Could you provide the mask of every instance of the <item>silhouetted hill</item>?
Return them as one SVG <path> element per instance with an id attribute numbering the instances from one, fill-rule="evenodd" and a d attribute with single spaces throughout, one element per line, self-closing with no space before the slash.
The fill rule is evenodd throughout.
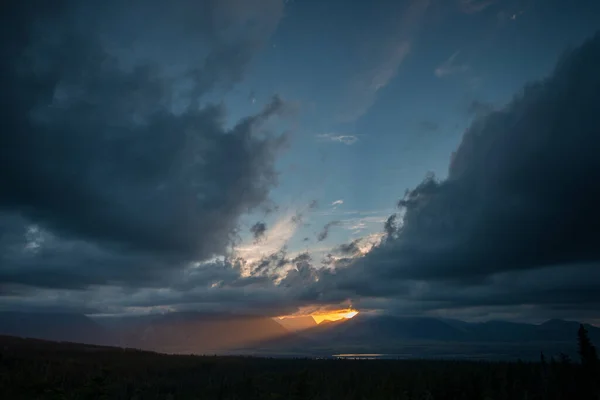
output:
<path id="1" fill-rule="evenodd" d="M 8 335 L 27 338 L 33 338 L 56 341 L 64 341 L 90 344 L 113 345 L 117 344 L 116 337 L 110 332 L 83 314 L 65 313 L 39 313 L 8 311 L 0 312 L 0 335 Z"/>
<path id="2" fill-rule="evenodd" d="M 527 324 L 502 321 L 488 321 L 489 322 L 467 324 L 469 325 L 465 326 L 465 339 L 470 341 L 497 342 L 531 341 L 535 339 L 536 326 L 531 324 Z"/>

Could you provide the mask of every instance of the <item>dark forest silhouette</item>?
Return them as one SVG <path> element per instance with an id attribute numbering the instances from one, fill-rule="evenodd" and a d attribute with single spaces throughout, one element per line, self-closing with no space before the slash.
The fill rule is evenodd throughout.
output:
<path id="1" fill-rule="evenodd" d="M 542 353 L 539 362 L 513 362 L 426 360 L 347 360 L 325 359 L 277 359 L 242 357 L 177 356 L 125 349 L 0 336 L 0 398 L 13 399 L 282 399 L 444 399 L 513 400 L 600 399 L 598 356 L 585 327 L 581 325 L 578 332 L 579 361 L 573 361 L 565 354 L 548 357 Z"/>

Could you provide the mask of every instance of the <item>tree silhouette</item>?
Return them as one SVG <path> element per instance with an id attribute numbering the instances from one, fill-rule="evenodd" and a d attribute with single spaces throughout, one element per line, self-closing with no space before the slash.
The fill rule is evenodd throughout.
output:
<path id="1" fill-rule="evenodd" d="M 248 399 L 297 400 L 335 399 L 462 400 L 478 399 L 499 400 L 599 400 L 600 361 L 584 327 L 578 334 L 582 363 L 571 361 L 565 353 L 557 357 L 539 352 L 539 361 L 399 360 L 383 360 L 289 359 L 229 356 L 225 357 L 181 356 L 76 344 L 47 342 L 0 336 L 0 399 L 119 399 L 142 400 L 191 399 L 240 400 Z"/>
<path id="2" fill-rule="evenodd" d="M 598 363 L 598 358 L 596 350 L 594 346 L 589 338 L 587 330 L 582 323 L 580 326 L 578 332 L 578 349 L 581 360 L 581 373 L 580 377 L 581 399 L 597 399 L 598 389 L 597 379 Z"/>
<path id="3" fill-rule="evenodd" d="M 580 325 L 578 332 L 578 347 L 582 365 L 585 370 L 594 371 L 596 370 L 598 363 L 598 358 L 595 346 L 594 346 L 589 338 L 587 330 L 582 323 Z"/>

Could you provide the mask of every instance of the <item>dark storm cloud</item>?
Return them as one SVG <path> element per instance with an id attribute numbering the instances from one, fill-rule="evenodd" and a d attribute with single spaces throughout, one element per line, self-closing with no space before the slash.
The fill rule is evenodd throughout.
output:
<path id="1" fill-rule="evenodd" d="M 391 214 L 386 220 L 384 224 L 384 231 L 386 239 L 391 238 L 397 233 L 398 226 L 397 223 L 397 214 Z"/>
<path id="2" fill-rule="evenodd" d="M 260 240 L 265 234 L 267 230 L 267 228 L 266 223 L 262 222 L 256 222 L 252 227 L 251 225 L 250 231 L 252 234 L 255 240 L 256 241 Z"/>
<path id="3" fill-rule="evenodd" d="M 264 257 L 257 263 L 253 266 L 252 275 L 255 276 L 270 277 L 271 280 L 275 278 L 277 274 L 285 267 L 289 265 L 295 266 L 304 265 L 310 266 L 312 269 L 311 262 L 312 260 L 310 254 L 306 252 L 300 254 L 292 258 L 288 256 L 287 250 L 285 247 L 277 251 Z"/>
<path id="4" fill-rule="evenodd" d="M 100 285 L 120 285 L 131 288 L 138 287 L 167 287 L 171 285 L 181 286 L 182 279 L 189 285 L 201 285 L 219 280 L 231 282 L 240 279 L 240 271 L 234 264 L 213 263 L 204 268 L 191 268 L 194 264 L 178 256 L 173 256 L 151 252 L 129 251 L 118 251 L 112 247 L 102 246 L 85 240 L 61 238 L 20 218 L 19 225 L 15 223 L 10 235 L 0 236 L 0 283 L 6 287 L 28 286 L 41 288 L 78 289 Z M 0 222 L 6 222 L 8 218 L 0 218 Z"/>
<path id="5" fill-rule="evenodd" d="M 317 271 L 309 264 L 308 260 L 302 260 L 297 262 L 295 268 L 290 271 L 281 282 L 280 287 L 290 289 L 293 288 L 305 288 L 314 283 L 315 278 L 317 275 Z"/>
<path id="6" fill-rule="evenodd" d="M 326 224 L 321 231 L 317 236 L 317 239 L 319 242 L 324 240 L 328 237 L 330 229 L 335 226 L 340 225 L 341 221 L 331 221 Z"/>
<path id="7" fill-rule="evenodd" d="M 307 252 L 303 252 L 305 253 L 302 253 L 293 258 L 291 261 L 293 264 L 297 264 L 310 263 L 310 261 L 312 261 L 310 254 Z"/>
<path id="8" fill-rule="evenodd" d="M 430 176 L 399 202 L 406 212 L 397 239 L 375 252 L 373 259 L 403 258 L 396 268 L 387 269 L 392 275 L 425 278 L 455 278 L 488 275 L 495 272 L 517 269 L 527 269 L 566 263 L 594 261 L 600 258 L 600 249 L 595 245 L 600 237 L 600 191 L 595 190 L 600 182 L 600 113 L 600 34 L 561 60 L 550 78 L 526 86 L 508 106 L 473 124 L 467 131 L 450 164 L 448 180 L 439 181 Z"/>
<path id="9" fill-rule="evenodd" d="M 165 309 L 182 311 L 188 310 L 246 314 L 279 315 L 294 312 L 299 305 L 308 305 L 317 294 L 304 288 L 316 277 L 316 272 L 310 264 L 310 256 L 303 254 L 290 258 L 283 249 L 253 264 L 251 276 L 243 276 L 241 272 L 249 264 L 244 260 L 234 260 L 214 261 L 178 269 L 165 276 L 164 265 L 157 262 L 153 280 L 141 278 L 144 273 L 152 274 L 148 266 L 136 270 L 132 264 L 124 263 L 117 266 L 106 264 L 105 268 L 121 268 L 121 272 L 132 278 L 137 272 L 136 280 L 127 285 L 117 281 L 115 285 L 105 279 L 110 272 L 98 272 L 95 268 L 79 276 L 73 274 L 74 265 L 83 260 L 77 259 L 64 268 L 69 274 L 51 273 L 60 270 L 56 265 L 50 265 L 46 276 L 35 278 L 45 268 L 43 263 L 38 264 L 38 270 L 18 271 L 22 283 L 14 284 L 2 277 L 3 285 L 10 297 L 0 297 L 0 309 L 34 311 L 62 311 L 94 313 L 124 313 L 149 311 L 158 306 L 164 313 Z M 84 282 L 89 282 L 103 278 L 103 284 L 87 286 L 85 290 L 81 290 Z M 281 273 L 285 286 L 275 284 L 276 273 Z M 287 266 L 292 266 L 289 272 L 281 270 Z"/>
<path id="10" fill-rule="evenodd" d="M 216 281 L 210 286 L 202 277 L 194 286 L 182 281 L 182 285 L 173 287 L 124 289 L 119 287 L 97 287 L 86 290 L 45 290 L 25 291 L 7 298 L 0 298 L 0 310 L 47 311 L 94 313 L 128 313 L 147 312 L 159 305 L 161 313 L 167 309 L 181 311 L 191 310 L 196 311 L 208 311 L 216 313 L 258 314 L 265 315 L 281 315 L 295 311 L 297 301 L 293 294 L 296 288 L 285 289 L 272 285 L 265 284 L 264 278 L 249 278 L 232 281 Z"/>
<path id="11" fill-rule="evenodd" d="M 359 243 L 360 244 L 362 240 L 362 238 L 358 238 L 349 243 L 345 243 L 338 246 L 333 249 L 333 253 L 339 254 L 343 256 L 353 256 L 359 253 L 360 253 Z"/>
<path id="12" fill-rule="evenodd" d="M 463 288 L 461 293 L 457 295 L 455 287 L 441 283 L 432 283 L 430 287 L 424 287 L 420 289 L 420 293 L 415 293 L 415 298 L 422 298 L 432 302 L 445 303 L 460 307 L 505 306 L 520 304 L 531 304 L 550 307 L 569 306 L 575 309 L 582 305 L 589 304 L 600 305 L 600 293 L 596 290 L 600 279 L 600 263 L 591 264 L 551 266 L 542 268 L 538 270 L 516 271 L 510 271 L 497 274 L 483 282 Z"/>
<path id="13" fill-rule="evenodd" d="M 264 257 L 253 267 L 252 274 L 255 276 L 262 276 L 276 273 L 279 270 L 289 263 L 290 259 L 288 257 L 287 250 L 285 247 L 275 252 Z"/>
<path id="14" fill-rule="evenodd" d="M 236 229 L 239 216 L 265 203 L 277 177 L 272 163 L 287 139 L 267 132 L 264 125 L 285 108 L 277 96 L 259 112 L 226 129 L 223 105 L 199 105 L 198 98 L 219 85 L 227 87 L 241 78 L 240 74 L 279 17 L 280 2 L 268 0 L 245 2 L 234 0 L 224 2 L 179 0 L 167 8 L 159 1 L 105 2 L 100 10 L 91 3 L 63 1 L 48 7 L 44 1 L 12 2 L 0 16 L 3 28 L 11 31 L 0 39 L 0 51 L 3 57 L 0 78 L 4 106 L 0 111 L 3 128 L 0 132 L 0 217 L 3 223 L 0 229 L 0 283 L 76 288 L 94 284 L 126 283 L 141 286 L 157 280 L 170 270 L 180 270 L 191 262 L 226 253 Z M 204 57 L 198 64 L 186 65 L 181 62 L 197 57 L 195 50 Z M 127 53 L 118 48 L 117 37 L 133 47 Z M 264 12 L 256 13 L 255 3 L 266 5 Z M 148 43 L 165 50 L 149 50 Z M 183 54 L 167 53 L 182 48 Z M 170 66 L 159 63 L 168 58 Z"/>
<path id="15" fill-rule="evenodd" d="M 445 281 L 399 281 L 369 280 L 358 289 L 364 294 L 353 302 L 358 307 L 385 309 L 387 313 L 406 315 L 420 315 L 427 314 L 432 316 L 453 317 L 461 319 L 504 319 L 542 322 L 552 318 L 591 320 L 598 318 L 597 311 L 600 306 L 600 297 L 596 289 L 600 280 L 600 263 L 591 264 L 554 266 L 531 270 L 500 272 L 483 281 L 457 286 L 455 282 Z M 345 292 L 340 291 L 337 295 L 346 294 L 359 284 L 354 282 L 354 287 L 350 286 Z"/>
<path id="16" fill-rule="evenodd" d="M 600 283 L 597 269 L 600 262 L 600 189 L 600 62 L 600 34 L 561 58 L 550 77 L 528 85 L 504 108 L 477 119 L 466 132 L 450 163 L 448 179 L 442 180 L 429 176 L 398 203 L 403 212 L 402 224 L 386 223 L 387 239 L 366 256 L 335 275 L 325 274 L 319 285 L 336 287 L 340 293 L 394 299 L 399 302 L 413 303 L 424 309 L 486 305 L 546 304 L 551 307 L 570 305 L 600 304 L 593 291 Z"/>

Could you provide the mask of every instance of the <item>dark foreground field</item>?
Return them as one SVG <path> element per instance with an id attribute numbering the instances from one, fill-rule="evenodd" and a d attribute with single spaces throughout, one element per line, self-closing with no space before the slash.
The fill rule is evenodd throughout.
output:
<path id="1" fill-rule="evenodd" d="M 599 398 L 594 389 L 598 376 L 590 373 L 590 367 L 564 357 L 535 363 L 507 362 L 372 360 L 298 359 L 279 359 L 164 355 L 150 352 L 7 337 L 0 337 L 0 399 L 336 399 L 492 399 L 496 400 L 541 399 L 586 399 Z"/>

